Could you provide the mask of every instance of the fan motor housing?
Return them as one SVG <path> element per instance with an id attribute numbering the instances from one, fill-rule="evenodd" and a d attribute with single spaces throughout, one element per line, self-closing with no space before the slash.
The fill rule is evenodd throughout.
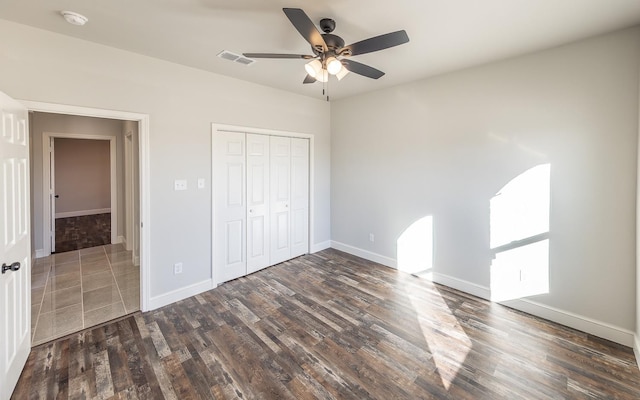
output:
<path id="1" fill-rule="evenodd" d="M 324 18 L 320 20 L 320 27 L 324 33 L 332 33 L 336 26 L 336 24 L 334 20 L 329 18 Z"/>
<path id="2" fill-rule="evenodd" d="M 345 41 L 340 37 L 336 35 L 330 34 L 321 34 L 330 52 L 335 52 L 340 49 L 344 47 Z M 312 49 L 315 54 L 318 55 L 322 52 L 312 46 Z"/>

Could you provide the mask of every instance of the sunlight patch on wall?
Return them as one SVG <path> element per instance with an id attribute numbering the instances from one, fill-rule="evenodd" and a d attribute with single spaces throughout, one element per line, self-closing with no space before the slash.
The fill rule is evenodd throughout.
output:
<path id="1" fill-rule="evenodd" d="M 498 253 L 491 266 L 491 297 L 493 301 L 503 301 L 541 294 L 548 293 L 549 289 L 548 251 L 549 239 Z"/>
<path id="2" fill-rule="evenodd" d="M 491 266 L 491 296 L 493 301 L 502 301 L 542 294 L 549 292 L 549 225 L 550 203 L 550 164 L 543 164 L 532 168 L 519 175 L 502 188 L 490 201 L 490 244 L 495 256 Z"/>
<path id="3" fill-rule="evenodd" d="M 422 276 L 431 272 L 433 265 L 433 220 L 432 216 L 426 216 L 416 221 L 401 234 L 397 241 L 397 265 L 399 270 L 405 272 L 413 274 L 419 274 Z"/>

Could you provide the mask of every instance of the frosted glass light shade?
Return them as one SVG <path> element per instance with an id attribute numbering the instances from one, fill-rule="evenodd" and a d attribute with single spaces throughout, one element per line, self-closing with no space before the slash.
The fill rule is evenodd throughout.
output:
<path id="1" fill-rule="evenodd" d="M 323 82 L 321 83 L 327 82 L 329 78 L 329 74 L 327 70 L 325 69 L 324 69 L 314 78 L 318 81 Z"/>
<path id="2" fill-rule="evenodd" d="M 334 75 L 338 74 L 342 69 L 342 64 L 337 58 L 333 57 L 328 57 L 326 60 L 326 67 L 329 74 Z"/>
<path id="3" fill-rule="evenodd" d="M 315 59 L 310 62 L 306 64 L 305 65 L 305 69 L 307 73 L 308 74 L 318 80 L 319 75 L 321 75 L 322 67 L 322 63 L 317 59 Z"/>
<path id="4" fill-rule="evenodd" d="M 343 67 L 336 75 L 339 81 L 343 79 L 350 71 Z"/>

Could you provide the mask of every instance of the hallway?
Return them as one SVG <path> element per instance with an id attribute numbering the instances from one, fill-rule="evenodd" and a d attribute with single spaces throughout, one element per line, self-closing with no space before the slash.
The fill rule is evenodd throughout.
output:
<path id="1" fill-rule="evenodd" d="M 133 265 L 131 252 L 126 250 L 122 244 L 101 246 L 54 254 L 48 257 L 36 259 L 33 264 L 32 275 L 32 345 L 34 346 L 133 312 L 140 309 L 140 276 L 139 267 Z"/>

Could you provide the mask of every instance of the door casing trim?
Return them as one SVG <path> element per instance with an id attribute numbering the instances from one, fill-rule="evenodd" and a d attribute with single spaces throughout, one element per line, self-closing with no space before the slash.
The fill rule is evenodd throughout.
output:
<path id="1" fill-rule="evenodd" d="M 130 120 L 138 123 L 139 147 L 140 217 L 140 253 L 141 311 L 148 311 L 150 300 L 150 235 L 151 230 L 150 215 L 150 174 L 149 151 L 149 114 L 105 109 L 25 100 L 18 100 L 30 111 L 114 119 L 123 120 Z"/>

